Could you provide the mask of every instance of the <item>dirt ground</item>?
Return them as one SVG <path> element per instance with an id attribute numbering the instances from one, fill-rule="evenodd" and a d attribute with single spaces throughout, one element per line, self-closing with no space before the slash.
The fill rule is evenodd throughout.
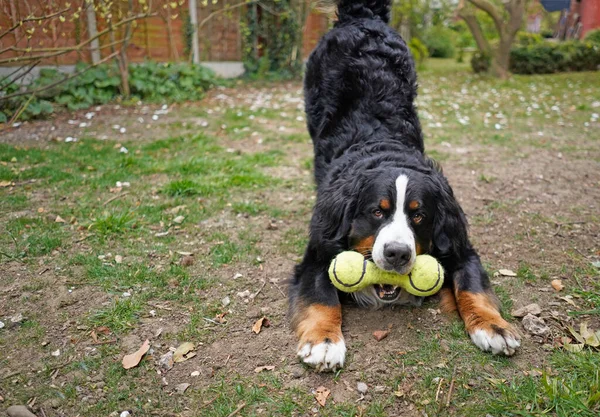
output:
<path id="1" fill-rule="evenodd" d="M 91 127 L 79 128 L 86 114 L 62 114 L 51 120 L 26 123 L 0 133 L 0 143 L 11 147 L 47 149 L 63 144 L 66 137 L 89 137 L 105 142 L 134 144 L 196 133 L 206 120 L 220 147 L 232 154 L 274 150 L 284 153 L 280 163 L 263 171 L 286 184 L 240 191 L 251 198 L 288 211 L 279 218 L 270 211 L 249 215 L 226 208 L 196 223 L 170 229 L 172 241 L 157 245 L 158 239 L 140 237 L 147 256 L 128 257 L 165 271 L 181 251 L 194 252 L 193 263 L 185 268 L 193 282 L 181 294 L 195 296 L 194 303 L 164 294 L 146 299 L 135 322 L 124 333 L 92 324 L 86 317 L 112 303 L 116 294 L 86 280 L 84 267 L 68 260 L 78 254 L 107 254 L 108 262 L 127 245 L 127 237 L 97 245 L 85 238 L 85 231 L 72 228 L 63 246 L 45 255 L 23 259 L 2 258 L 0 265 L 0 318 L 6 326 L 0 332 L 0 407 L 28 403 L 39 416 L 103 415 L 130 410 L 133 415 L 197 416 L 210 415 L 237 415 L 477 415 L 487 403 L 484 392 L 494 388 L 494 381 L 509 380 L 549 367 L 549 358 L 568 334 L 567 328 L 585 320 L 590 328 L 600 329 L 599 314 L 574 315 L 569 312 L 597 309 L 587 298 L 599 276 L 589 265 L 600 257 L 598 212 L 600 201 L 600 146 L 597 121 L 585 131 L 567 125 L 580 119 L 566 120 L 566 126 L 538 126 L 543 118 L 533 120 L 533 127 L 515 115 L 508 130 L 512 135 L 489 142 L 483 126 L 441 132 L 424 122 L 429 152 L 439 159 L 469 219 L 471 237 L 492 277 L 508 317 L 511 310 L 536 302 L 542 307 L 541 316 L 550 329 L 543 337 L 530 334 L 516 318 L 511 318 L 524 335 L 521 349 L 513 358 L 503 359 L 480 353 L 470 343 L 459 321 L 439 313 L 435 296 L 419 308 L 398 308 L 369 313 L 345 304 L 343 329 L 348 349 L 347 367 L 338 374 L 319 374 L 297 363 L 295 342 L 287 321 L 286 280 L 301 255 L 314 196 L 310 171 L 311 145 L 304 131 L 300 83 L 269 86 L 242 85 L 214 91 L 201 103 L 172 106 L 150 127 L 150 118 L 161 106 L 105 107 L 97 111 Z M 77 191 L 59 204 L 55 189 L 21 181 L 2 190 L 5 197 L 27 192 L 26 207 L 2 206 L 3 223 L 23 217 L 54 217 L 60 212 L 38 213 L 38 207 L 77 206 Z M 234 237 L 242 229 L 255 237 L 251 256 L 215 267 L 208 263 L 215 242 L 205 238 L 213 233 Z M 246 111 L 256 104 L 287 116 L 266 117 L 258 135 L 242 128 L 232 136 L 221 125 L 228 108 Z M 157 363 L 162 355 L 186 341 L 193 342 L 196 355 L 166 371 Z M 447 114 L 429 105 L 440 93 L 432 75 L 422 77 L 423 109 L 441 119 Z M 140 367 L 125 372 L 119 367 L 122 356 L 138 349 L 147 338 L 151 346 Z M 313 398 L 319 386 L 331 391 L 327 407 L 321 407 Z M 250 329 L 259 318 L 266 316 L 271 324 L 256 335 Z M 170 181 L 166 174 L 155 174 L 150 181 L 156 189 Z M 303 137 L 297 140 L 264 140 L 270 133 Z M 206 285 L 197 289 L 192 280 L 211 272 Z M 389 336 L 378 343 L 371 333 L 389 328 Z M 10 322 L 18 314 L 35 319 L 35 324 Z M 559 278 L 566 288 L 558 293 L 549 283 Z M 130 134 L 119 136 L 113 125 L 125 127 Z M 365 395 L 356 391 L 359 381 L 368 385 Z M 111 195 L 104 193 L 94 204 L 101 205 Z M 166 282 L 175 292 L 180 290 L 178 282 Z M 499 270 L 513 270 L 516 276 L 503 275 Z M 138 199 L 149 202 L 151 191 Z M 191 384 L 182 394 L 180 384 Z M 11 251 L 9 243 L 1 252 Z"/>

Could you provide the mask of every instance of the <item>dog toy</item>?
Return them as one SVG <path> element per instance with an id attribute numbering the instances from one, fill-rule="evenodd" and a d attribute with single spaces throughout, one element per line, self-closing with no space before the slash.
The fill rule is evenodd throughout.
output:
<path id="1" fill-rule="evenodd" d="M 366 260 L 362 254 L 352 251 L 346 251 L 341 253 L 331 262 L 329 270 L 329 277 L 336 288 L 344 292 L 355 292 L 374 284 L 386 284 L 400 286 L 409 293 L 418 296 L 426 296 L 433 295 L 441 289 L 443 283 L 444 273 L 443 269 L 436 259 L 428 255 L 418 255 L 413 268 L 408 275 L 404 275 L 379 269 L 372 261 Z"/>

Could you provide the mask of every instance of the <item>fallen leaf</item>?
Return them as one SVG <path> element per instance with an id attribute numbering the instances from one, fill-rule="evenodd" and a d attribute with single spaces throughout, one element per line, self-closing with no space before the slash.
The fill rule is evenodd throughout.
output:
<path id="1" fill-rule="evenodd" d="M 389 335 L 390 331 L 388 330 L 377 330 L 373 332 L 373 336 L 378 342 L 384 339 Z"/>
<path id="2" fill-rule="evenodd" d="M 115 261 L 117 264 L 121 264 L 123 260 L 123 256 L 119 255 L 115 255 Z"/>
<path id="3" fill-rule="evenodd" d="M 563 288 L 564 290 L 564 285 L 563 285 L 561 280 L 557 279 L 553 280 L 552 279 L 551 286 L 557 291 L 561 291 Z"/>
<path id="4" fill-rule="evenodd" d="M 582 343 L 580 344 L 564 344 L 563 347 L 566 351 L 574 353 L 582 352 L 585 345 Z"/>
<path id="5" fill-rule="evenodd" d="M 562 297 L 558 297 L 562 300 L 566 302 L 575 307 L 577 307 L 577 306 L 573 300 L 573 297 L 571 295 L 567 295 L 567 296 Z"/>
<path id="6" fill-rule="evenodd" d="M 186 342 L 184 343 L 183 343 L 175 350 L 173 360 L 174 358 L 174 362 L 182 362 L 196 355 L 191 356 L 187 354 L 195 348 L 194 344 L 190 342 Z"/>
<path id="7" fill-rule="evenodd" d="M 514 271 L 507 269 L 499 269 L 499 271 L 498 271 L 501 275 L 506 276 L 512 277 L 516 277 L 517 275 Z"/>
<path id="8" fill-rule="evenodd" d="M 138 365 L 143 357 L 149 349 L 149 340 L 146 340 L 139 349 L 135 352 L 131 354 L 123 356 L 122 363 L 124 369 L 129 369 L 134 367 Z"/>
<path id="9" fill-rule="evenodd" d="M 90 335 L 92 338 L 94 342 L 94 343 L 98 343 L 98 340 L 96 332 L 92 330 L 90 334 Z"/>
<path id="10" fill-rule="evenodd" d="M 268 318 L 264 317 L 262 317 L 256 321 L 252 327 L 252 331 L 256 334 L 259 334 L 262 328 L 264 327 L 266 328 L 270 326 L 270 322 Z"/>
<path id="11" fill-rule="evenodd" d="M 585 340 L 580 333 L 576 331 L 573 327 L 569 326 L 567 328 L 569 331 L 573 336 L 579 343 L 584 344 L 585 342 Z"/>
<path id="12" fill-rule="evenodd" d="M 56 223 L 66 223 L 66 221 L 60 216 L 58 214 L 55 220 Z"/>
<path id="13" fill-rule="evenodd" d="M 254 370 L 255 373 L 259 373 L 263 371 L 271 371 L 276 367 L 274 366 L 258 366 L 260 367 L 256 367 Z"/>
<path id="14" fill-rule="evenodd" d="M 173 220 L 173 222 L 177 224 L 180 224 L 184 221 L 185 217 L 180 215 L 180 216 L 175 217 Z"/>
<path id="15" fill-rule="evenodd" d="M 97 333 L 102 333 L 106 335 L 110 334 L 110 329 L 106 326 L 100 326 L 95 329 Z"/>
<path id="16" fill-rule="evenodd" d="M 10 181 L 0 181 L 0 188 L 8 187 L 14 184 Z"/>
<path id="17" fill-rule="evenodd" d="M 322 386 L 321 386 L 317 388 L 315 393 L 315 397 L 320 406 L 324 407 L 326 404 L 327 399 L 330 394 L 330 390 Z"/>

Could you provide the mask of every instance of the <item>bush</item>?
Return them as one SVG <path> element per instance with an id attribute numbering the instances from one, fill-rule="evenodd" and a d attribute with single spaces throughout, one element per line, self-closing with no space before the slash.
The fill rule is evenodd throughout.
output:
<path id="1" fill-rule="evenodd" d="M 471 59 L 471 64 L 472 70 L 476 73 L 481 73 L 488 72 L 490 68 L 491 64 L 491 58 L 488 54 L 480 52 L 475 52 Z"/>
<path id="2" fill-rule="evenodd" d="M 453 43 L 453 31 L 448 28 L 441 26 L 432 26 L 426 33 L 423 39 L 423 41 L 427 48 L 431 57 L 444 58 L 450 58 L 454 56 L 455 51 Z"/>
<path id="3" fill-rule="evenodd" d="M 415 62 L 419 65 L 423 63 L 425 59 L 429 56 L 429 52 L 427 48 L 424 43 L 417 38 L 412 38 L 408 45 Z"/>
<path id="4" fill-rule="evenodd" d="M 545 39 L 550 39 L 554 37 L 554 31 L 549 29 L 544 29 L 540 31 L 540 36 Z"/>
<path id="5" fill-rule="evenodd" d="M 520 46 L 527 46 L 539 44 L 543 42 L 543 39 L 541 35 L 533 33 L 523 32 L 519 32 L 517 35 L 517 44 Z"/>
<path id="6" fill-rule="evenodd" d="M 600 65 L 600 44 L 596 44 L 592 42 L 570 41 L 571 42 L 553 43 L 544 43 L 523 47 L 519 47 L 511 49 L 510 66 L 510 71 L 519 74 L 539 74 L 574 71 L 590 71 L 597 70 Z"/>
<path id="7" fill-rule="evenodd" d="M 64 106 L 73 111 L 88 108 L 94 105 L 105 104 L 120 97 L 120 86 L 121 80 L 119 72 L 114 65 L 105 64 L 89 69 L 79 76 L 32 96 L 25 95 L 6 100 L 1 99 L 2 95 L 10 95 L 25 87 L 15 83 L 0 85 L 0 123 L 5 123 L 27 103 L 19 118 L 24 120 L 45 117 L 54 111 L 53 103 Z M 131 94 L 137 98 L 145 101 L 176 102 L 201 99 L 204 92 L 216 84 L 217 79 L 213 71 L 205 67 L 186 63 L 164 64 L 151 62 L 129 66 L 129 81 Z M 32 91 L 41 87 L 47 86 L 65 77 L 65 74 L 53 69 L 41 69 L 39 77 L 27 88 Z M 76 71 L 81 71 L 86 65 L 76 65 Z"/>
<path id="8" fill-rule="evenodd" d="M 587 33 L 585 37 L 585 41 L 588 41 L 594 43 L 600 44 L 600 29 L 596 29 Z"/>

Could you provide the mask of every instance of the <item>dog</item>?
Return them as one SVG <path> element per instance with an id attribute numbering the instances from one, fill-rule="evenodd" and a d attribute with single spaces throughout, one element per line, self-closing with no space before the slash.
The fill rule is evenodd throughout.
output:
<path id="1" fill-rule="evenodd" d="M 299 342 L 297 352 L 300 360 L 320 371 L 333 371 L 344 366 L 346 347 L 341 328 L 342 321 L 341 296 L 328 278 L 328 268 L 333 258 L 342 251 L 355 250 L 374 262 L 380 269 L 405 274 L 411 271 L 417 255 L 430 254 L 440 262 L 445 271 L 445 282 L 440 294 L 440 305 L 444 312 L 457 311 L 473 343 L 484 351 L 512 356 L 520 345 L 519 332 L 503 319 L 488 276 L 468 238 L 466 218 L 438 164 L 425 155 L 422 132 L 414 102 L 418 91 L 414 62 L 408 47 L 398 33 L 388 26 L 390 0 L 338 0 L 337 6 L 338 19 L 333 28 L 321 40 L 307 62 L 304 85 L 307 124 L 314 148 L 314 175 L 317 187 L 317 198 L 312 215 L 309 241 L 302 260 L 296 267 L 288 289 L 291 324 Z M 375 309 L 401 304 L 419 305 L 422 299 L 391 285 L 375 285 L 352 295 L 358 305 Z"/>

